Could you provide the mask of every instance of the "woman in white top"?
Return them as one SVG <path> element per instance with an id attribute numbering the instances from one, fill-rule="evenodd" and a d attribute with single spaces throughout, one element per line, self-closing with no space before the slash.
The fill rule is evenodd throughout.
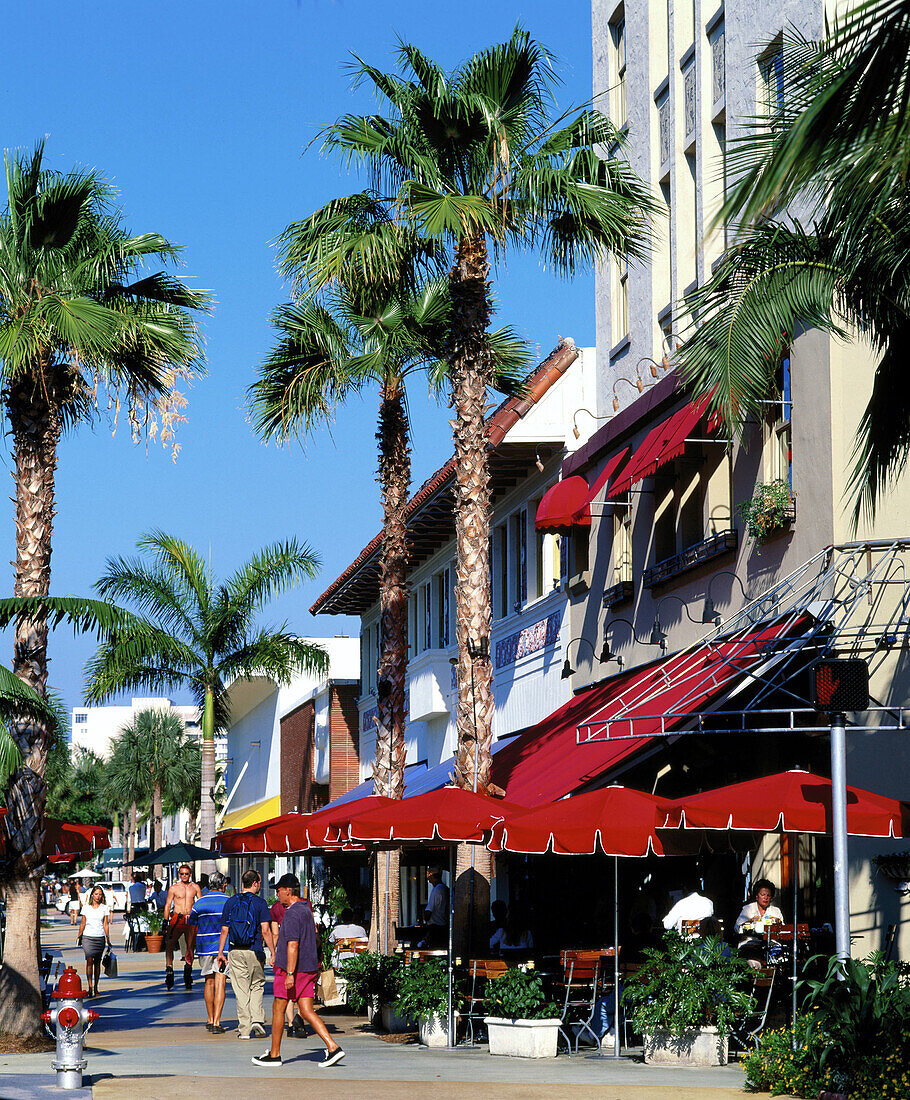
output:
<path id="1" fill-rule="evenodd" d="M 88 903 L 83 909 L 79 930 L 78 942 L 83 946 L 86 962 L 86 974 L 88 989 L 87 997 L 97 996 L 102 956 L 106 946 L 110 947 L 110 908 L 106 905 L 104 890 L 98 885 L 91 890 Z"/>
<path id="2" fill-rule="evenodd" d="M 742 935 L 738 945 L 741 953 L 753 953 L 758 949 L 762 949 L 764 944 L 764 933 L 754 927 L 756 922 L 765 920 L 775 922 L 784 922 L 781 910 L 772 904 L 776 889 L 768 879 L 758 879 L 751 890 L 752 900 L 744 905 L 734 927 L 736 933 Z"/>

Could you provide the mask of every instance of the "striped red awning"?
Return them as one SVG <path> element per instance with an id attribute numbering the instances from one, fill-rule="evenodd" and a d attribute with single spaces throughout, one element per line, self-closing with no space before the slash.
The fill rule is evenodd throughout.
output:
<path id="1" fill-rule="evenodd" d="M 705 398 L 697 402 L 689 403 L 652 429 L 632 455 L 627 465 L 610 486 L 607 496 L 613 498 L 629 491 L 634 484 L 655 473 L 660 466 L 684 453 L 686 440 L 708 409 L 709 399 Z M 707 430 L 715 431 L 717 418 L 713 418 Z"/>

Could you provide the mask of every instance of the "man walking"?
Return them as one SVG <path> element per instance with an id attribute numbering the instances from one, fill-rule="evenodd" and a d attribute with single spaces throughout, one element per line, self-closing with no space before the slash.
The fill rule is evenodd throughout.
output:
<path id="1" fill-rule="evenodd" d="M 237 1006 L 240 1040 L 266 1036 L 263 1001 L 265 956 L 263 946 L 267 946 L 274 962 L 274 943 L 270 927 L 270 912 L 260 895 L 261 877 L 255 870 L 247 870 L 241 878 L 242 893 L 229 898 L 223 909 L 217 963 L 225 962 L 225 943 L 229 943 L 229 969 Z"/>
<path id="2" fill-rule="evenodd" d="M 165 935 L 166 987 L 169 991 L 174 985 L 173 959 L 175 946 L 179 944 L 181 935 L 185 936 L 186 952 L 183 958 L 184 964 L 184 982 L 186 990 L 192 988 L 193 941 L 188 919 L 194 903 L 202 895 L 199 887 L 192 879 L 192 871 L 188 864 L 182 864 L 178 869 L 178 881 L 171 886 L 168 892 L 163 914 L 163 920 L 167 929 Z"/>
<path id="3" fill-rule="evenodd" d="M 195 901 L 189 916 L 189 924 L 196 927 L 196 949 L 200 966 L 200 972 L 204 980 L 204 997 L 208 1020 L 205 1029 L 214 1034 L 223 1034 L 226 1030 L 221 1023 L 221 1016 L 225 999 L 226 976 L 223 969 L 219 969 L 218 959 L 223 910 L 228 900 L 224 887 L 224 877 L 216 871 L 209 878 L 209 891 Z"/>
<path id="4" fill-rule="evenodd" d="M 289 1000 L 296 1001 L 301 1016 L 325 1044 L 326 1050 L 320 1066 L 326 1068 L 337 1063 L 345 1056 L 345 1052 L 331 1037 L 320 1016 L 315 1012 L 313 1001 L 319 968 L 315 923 L 310 906 L 301 900 L 299 882 L 293 874 L 284 874 L 276 885 L 278 900 L 287 907 L 279 928 L 278 944 L 274 954 L 274 995 L 270 1050 L 252 1060 L 253 1064 L 263 1067 L 280 1067 L 282 1063 L 280 1052 L 286 1008 Z"/>

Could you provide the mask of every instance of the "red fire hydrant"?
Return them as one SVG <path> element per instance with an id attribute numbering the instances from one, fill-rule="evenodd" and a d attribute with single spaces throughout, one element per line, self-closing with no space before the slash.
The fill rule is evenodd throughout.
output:
<path id="1" fill-rule="evenodd" d="M 58 1003 L 55 1007 L 41 1014 L 51 1036 L 56 1038 L 56 1060 L 51 1064 L 57 1075 L 57 1087 L 69 1090 L 81 1089 L 82 1085 L 82 1073 L 87 1064 L 83 1056 L 83 1038 L 92 1023 L 100 1017 L 98 1013 L 83 1006 L 84 991 L 77 970 L 68 966 L 62 974 L 52 996 Z"/>

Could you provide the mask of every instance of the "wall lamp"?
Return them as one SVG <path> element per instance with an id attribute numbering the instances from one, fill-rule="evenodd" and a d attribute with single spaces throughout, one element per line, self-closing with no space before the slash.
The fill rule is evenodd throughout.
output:
<path id="1" fill-rule="evenodd" d="M 671 593 L 664 596 L 658 603 L 650 637 L 650 644 L 660 646 L 664 652 L 667 648 L 667 636 L 662 627 L 660 620 L 660 608 L 669 599 L 676 600 L 684 610 L 688 619 L 694 623 L 701 625 L 700 621 L 694 618 L 689 611 L 688 604 L 681 598 Z"/>
<path id="2" fill-rule="evenodd" d="M 599 416 L 595 414 L 590 410 L 585 407 L 583 407 L 576 410 L 573 414 L 573 434 L 576 439 L 580 439 L 580 432 L 577 425 L 577 416 L 581 413 L 587 413 L 594 421 L 599 421 L 612 419 L 612 415 Z"/>
<path id="3" fill-rule="evenodd" d="M 620 669 L 624 666 L 624 659 L 619 655 L 613 652 L 610 645 L 608 635 L 612 626 L 618 623 L 622 623 L 629 626 L 632 639 L 636 644 L 653 644 L 645 639 L 639 638 L 635 632 L 634 625 L 629 619 L 622 617 L 617 617 L 608 621 L 604 627 L 604 644 L 600 659 L 604 663 L 611 660 L 616 660 L 619 665 Z"/>
<path id="4" fill-rule="evenodd" d="M 619 383 L 623 382 L 637 389 L 640 394 L 646 389 L 643 380 L 636 373 L 636 380 L 634 382 L 627 378 L 621 377 L 615 380 L 613 384 L 613 406 L 614 412 L 618 412 L 620 407 L 620 400 L 616 393 L 616 388 Z"/>
<path id="5" fill-rule="evenodd" d="M 711 595 L 713 584 L 719 576 L 726 575 L 735 579 L 740 587 L 744 600 L 748 602 L 748 597 L 742 582 L 737 574 L 728 570 L 723 570 L 714 574 L 709 582 L 702 614 L 702 623 L 718 626 L 722 617 L 717 611 Z"/>
<path id="6" fill-rule="evenodd" d="M 472 661 L 475 660 L 489 658 L 490 653 L 489 642 L 489 638 L 485 636 L 476 641 L 470 638 L 467 641 L 467 648 L 468 654 Z"/>
<path id="7" fill-rule="evenodd" d="M 566 658 L 563 665 L 561 673 L 561 679 L 569 679 L 575 672 L 570 663 L 568 655 L 571 645 L 576 642 L 583 642 L 589 646 L 592 651 L 592 656 L 597 656 L 593 643 L 588 639 L 583 636 L 571 639 L 567 644 L 566 649 Z M 604 649 L 599 657 L 600 662 L 603 663 L 611 658 L 603 656 Z"/>

